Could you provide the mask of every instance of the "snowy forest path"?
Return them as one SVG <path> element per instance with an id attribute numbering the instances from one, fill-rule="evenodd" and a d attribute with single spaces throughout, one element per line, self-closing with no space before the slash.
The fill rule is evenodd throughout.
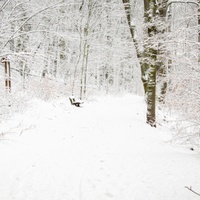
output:
<path id="1" fill-rule="evenodd" d="M 200 161 L 196 154 L 186 149 L 172 147 L 163 140 L 169 135 L 161 128 L 152 128 L 145 124 L 145 114 L 146 106 L 142 97 L 128 95 L 124 97 L 98 98 L 98 101 L 88 101 L 80 108 L 71 105 L 62 99 L 49 103 L 38 100 L 33 101 L 28 110 L 22 115 L 15 116 L 11 122 L 6 125 L 12 127 L 20 122 L 20 126 L 14 129 L 15 133 L 7 136 L 7 140 L 2 140 L 0 147 L 0 200 L 23 200 L 27 199 L 32 200 L 61 200 L 65 199 L 74 200 L 104 200 L 119 199 L 127 200 L 131 199 L 142 200 L 146 199 L 151 200 L 162 200 L 166 199 L 175 200 L 186 200 L 190 199 L 194 200 L 199 198 L 198 196 L 185 189 L 185 186 L 191 186 L 198 189 L 200 185 Z"/>

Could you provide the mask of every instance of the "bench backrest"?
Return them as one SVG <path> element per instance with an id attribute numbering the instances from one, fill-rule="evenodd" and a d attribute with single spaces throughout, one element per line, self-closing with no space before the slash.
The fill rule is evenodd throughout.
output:
<path id="1" fill-rule="evenodd" d="M 75 98 L 73 98 L 69 97 L 71 103 L 73 106 L 75 102 Z"/>

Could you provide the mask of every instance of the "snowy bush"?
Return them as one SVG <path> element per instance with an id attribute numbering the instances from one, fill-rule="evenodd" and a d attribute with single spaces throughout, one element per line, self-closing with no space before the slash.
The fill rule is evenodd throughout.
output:
<path id="1" fill-rule="evenodd" d="M 47 101 L 56 97 L 59 92 L 60 92 L 57 84 L 54 82 L 46 78 L 42 78 L 41 80 L 37 78 L 38 79 L 29 79 L 26 86 L 27 87 L 27 91 L 30 95 L 30 96 L 39 98 L 43 100 Z"/>
<path id="2" fill-rule="evenodd" d="M 16 91 L 11 93 L 7 93 L 7 92 L 1 90 L 0 93 L 1 96 L 0 101 L 0 121 L 11 117 L 14 113 L 21 112 L 23 112 L 26 108 L 29 98 L 29 96 L 25 93 L 20 91 Z"/>

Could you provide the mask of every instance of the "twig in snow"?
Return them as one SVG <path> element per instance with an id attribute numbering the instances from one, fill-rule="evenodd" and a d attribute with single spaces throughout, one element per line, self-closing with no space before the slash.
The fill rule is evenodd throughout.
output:
<path id="1" fill-rule="evenodd" d="M 185 188 L 189 190 L 195 194 L 199 196 L 200 196 L 200 194 L 194 191 L 191 186 L 189 187 L 185 186 Z"/>
<path id="2" fill-rule="evenodd" d="M 22 133 L 28 130 L 34 129 L 35 127 L 35 125 L 30 125 L 30 127 L 25 128 L 21 130 L 20 135 L 22 135 Z"/>

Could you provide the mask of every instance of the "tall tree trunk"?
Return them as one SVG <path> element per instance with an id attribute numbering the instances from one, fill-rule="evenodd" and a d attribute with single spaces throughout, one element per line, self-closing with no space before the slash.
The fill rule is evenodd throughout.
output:
<path id="1" fill-rule="evenodd" d="M 160 59 L 159 60 L 157 68 L 159 69 L 159 73 L 156 74 L 159 76 L 160 76 L 161 82 L 160 94 L 157 96 L 159 96 L 158 98 L 159 102 L 164 103 L 165 103 L 165 98 L 168 84 L 167 81 L 167 69 L 170 65 L 170 61 L 168 59 L 167 61 L 166 55 L 164 58 Z M 158 5 L 159 19 L 161 24 L 164 24 L 166 20 L 167 7 L 168 1 L 169 0 L 162 0 Z M 166 30 L 171 28 L 169 26 L 168 28 L 165 28 L 158 31 L 161 33 L 168 31 Z M 160 52 L 157 53 L 160 54 Z"/>
<path id="2" fill-rule="evenodd" d="M 147 124 L 151 125 L 152 127 L 156 127 L 156 65 L 150 65 L 149 68 L 148 87 L 147 85 L 147 109 L 146 120 Z"/>
<path id="3" fill-rule="evenodd" d="M 144 50 L 147 52 L 147 59 L 149 60 L 148 67 L 148 77 L 147 96 L 147 115 L 146 122 L 153 127 L 156 127 L 156 65 L 157 55 L 157 51 L 150 42 L 150 47 L 146 47 L 149 48 Z M 156 0 L 144 0 L 145 6 L 145 20 L 148 24 L 149 23 L 147 30 L 148 36 L 147 34 L 149 40 L 150 39 L 156 34 L 156 27 L 154 23 L 154 18 L 156 14 L 157 7 L 156 6 Z"/>
<path id="4" fill-rule="evenodd" d="M 130 0 L 122 0 L 124 7 L 124 8 L 126 15 L 128 24 L 130 31 L 131 36 L 136 50 L 137 56 L 139 58 L 144 57 L 145 55 L 145 53 L 143 53 L 142 56 L 138 49 L 138 45 L 136 39 L 135 41 L 134 26 L 132 26 L 131 21 L 131 9 Z M 146 95 L 147 90 L 148 76 L 148 67 L 146 63 L 140 61 L 141 75 L 141 79 L 143 83 L 144 92 Z"/>
<path id="5" fill-rule="evenodd" d="M 200 26 L 200 0 L 198 0 L 199 8 L 198 8 L 198 28 Z M 198 57 L 199 59 L 198 59 L 198 65 L 200 64 L 200 47 L 199 47 L 199 54 Z M 198 43 L 200 43 L 200 31 L 198 32 Z M 200 46 L 200 45 L 199 45 Z"/>
<path id="6" fill-rule="evenodd" d="M 85 94 L 86 96 L 86 92 L 87 84 L 86 86 L 87 81 L 87 77 L 88 63 L 89 49 L 88 38 L 89 32 L 90 20 L 92 13 L 92 1 L 90 0 L 88 1 L 87 10 L 87 20 L 85 26 L 84 24 L 83 33 L 83 41 L 84 43 L 83 48 L 83 52 L 82 65 L 81 72 L 80 89 L 80 99 L 82 99 Z M 83 0 L 83 4 L 84 6 L 84 2 Z"/>
<path id="7" fill-rule="evenodd" d="M 126 15 L 128 24 L 130 29 L 130 32 L 133 40 L 135 43 L 134 36 L 134 28 L 131 24 L 131 9 L 130 0 L 122 0 L 122 2 L 123 2 Z"/>
<path id="8" fill-rule="evenodd" d="M 85 73 L 84 80 L 84 89 L 83 93 L 86 98 L 87 88 L 87 81 L 88 69 L 88 65 L 89 51 L 89 45 L 87 45 L 86 55 L 85 64 L 85 70 L 84 75 Z"/>
<path id="9" fill-rule="evenodd" d="M 86 92 L 86 85 L 83 85 L 86 83 L 87 77 L 87 73 L 86 75 L 87 69 L 86 63 L 87 64 L 88 64 L 87 60 L 88 56 L 87 53 L 88 55 L 88 51 L 87 49 L 88 43 L 87 39 L 88 35 L 88 29 L 87 31 L 86 29 L 87 33 L 85 33 L 84 38 L 85 36 L 84 43 L 83 55 L 82 62 L 81 74 L 80 87 L 80 99 L 82 99 L 84 94 L 83 95 L 84 91 L 84 87 Z"/>
<path id="10" fill-rule="evenodd" d="M 141 69 L 142 80 L 143 82 L 144 91 L 147 96 L 147 123 L 151 125 L 152 127 L 156 127 L 156 116 L 155 112 L 156 108 L 156 67 L 157 51 L 151 47 L 151 43 L 150 46 L 146 46 L 142 56 L 144 58 L 140 60 L 148 60 L 146 61 L 140 61 Z M 147 37 L 149 38 L 153 37 L 156 33 L 156 28 L 154 24 L 153 23 L 153 17 L 155 16 L 156 12 L 156 0 L 144 0 L 144 11 L 145 23 L 151 24 L 149 25 L 147 29 Z M 137 48 L 137 44 L 134 38 L 134 29 L 131 24 L 130 5 L 130 0 L 122 0 L 124 7 L 130 31 L 136 50 L 138 58 L 142 57 Z"/>

